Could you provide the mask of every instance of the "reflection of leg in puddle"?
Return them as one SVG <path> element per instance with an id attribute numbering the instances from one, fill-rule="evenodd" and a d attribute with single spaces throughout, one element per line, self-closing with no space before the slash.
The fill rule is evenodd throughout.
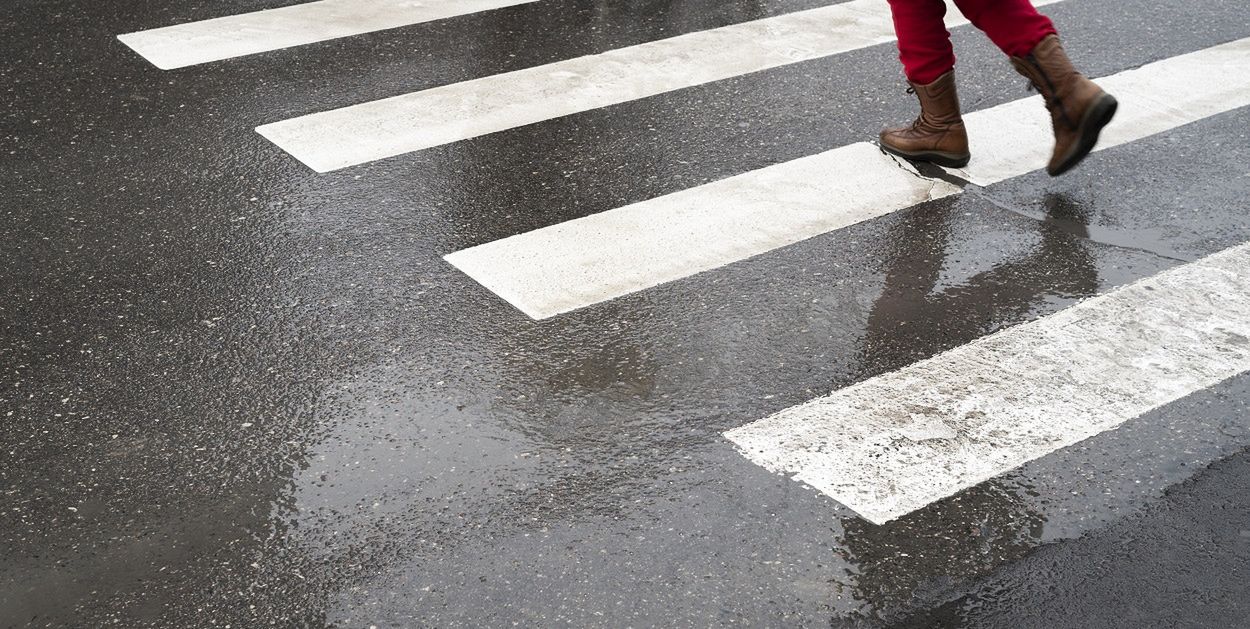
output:
<path id="1" fill-rule="evenodd" d="M 957 203 L 939 204 L 931 210 L 913 211 L 903 217 L 889 239 L 892 249 L 886 254 L 885 285 L 869 316 L 861 349 L 867 375 L 894 370 L 974 339 L 1006 325 L 1027 319 L 1037 304 L 1047 297 L 1078 298 L 1092 295 L 1098 289 L 1098 277 L 1087 242 L 1072 233 L 1089 219 L 1089 211 L 1060 194 L 1046 197 L 1047 218 L 1037 224 L 1039 242 L 1023 257 L 990 263 L 991 268 L 958 285 L 935 292 L 950 241 Z M 856 517 L 844 521 L 846 559 L 859 566 L 854 592 L 880 615 L 897 616 L 924 602 L 940 603 L 945 591 L 1026 554 L 1041 538 L 1044 516 L 1030 508 L 1017 489 L 1002 479 L 986 482 L 886 525 L 875 525 Z"/>
<path id="2" fill-rule="evenodd" d="M 884 288 L 869 314 L 861 352 L 871 360 L 870 373 L 893 370 L 974 339 L 1009 324 L 1026 319 L 1040 301 L 1049 296 L 1076 298 L 1092 296 L 1098 289 L 1098 278 L 1083 230 L 1090 213 L 1063 195 L 1049 195 L 1046 200 L 1047 216 L 1038 226 L 1039 242 L 1024 257 L 994 262 L 989 270 L 977 274 L 958 285 L 935 291 L 947 253 L 956 204 L 940 203 L 929 209 L 908 211 L 888 240 Z"/>

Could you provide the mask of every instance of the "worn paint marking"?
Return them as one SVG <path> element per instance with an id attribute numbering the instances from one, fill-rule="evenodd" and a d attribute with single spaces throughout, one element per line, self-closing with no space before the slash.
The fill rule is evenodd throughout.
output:
<path id="1" fill-rule="evenodd" d="M 1250 244 L 1244 244 L 1088 300 L 1049 316 L 996 333 L 897 371 L 867 380 L 724 434 L 747 458 L 772 471 L 785 473 L 825 493 L 874 523 L 885 523 L 1042 456 L 1118 426 L 1149 411 L 1250 370 Z"/>

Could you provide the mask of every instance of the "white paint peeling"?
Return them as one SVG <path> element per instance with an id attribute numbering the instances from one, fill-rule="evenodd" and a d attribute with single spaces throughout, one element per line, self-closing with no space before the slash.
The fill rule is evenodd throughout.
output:
<path id="1" fill-rule="evenodd" d="M 587 217 L 453 253 L 445 259 L 533 318 L 544 318 L 736 261 L 905 207 L 958 192 L 956 186 L 920 177 L 910 166 L 885 155 L 875 145 L 859 143 Z"/>
<path id="2" fill-rule="evenodd" d="M 117 38 L 161 69 L 172 69 L 323 41 L 532 2 L 537 0 L 319 0 L 311 2 L 244 14 L 222 17 L 121 35 Z"/>
<path id="3" fill-rule="evenodd" d="M 903 369 L 870 379 L 724 434 L 750 459 L 769 470 L 785 473 L 825 493 L 876 524 L 889 521 L 1059 449 L 1114 428 L 1142 414 L 1250 370 L 1250 244 L 1244 244 L 1088 300 L 1053 315 L 996 333 Z"/>
<path id="4" fill-rule="evenodd" d="M 888 42 L 895 40 L 888 4 L 882 0 L 853 0 L 840 4 L 712 29 L 385 99 L 299 117 L 258 127 L 259 133 L 317 172 L 325 172 L 611 105 Z M 968 23 L 953 6 L 948 12 L 949 27 Z M 1040 6 L 1061 0 L 1034 2 Z"/>

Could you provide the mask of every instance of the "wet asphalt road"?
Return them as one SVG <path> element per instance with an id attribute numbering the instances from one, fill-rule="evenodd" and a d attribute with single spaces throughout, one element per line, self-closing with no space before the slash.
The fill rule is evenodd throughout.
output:
<path id="1" fill-rule="evenodd" d="M 208 2 L 9 0 L 0 7 L 0 161 L 0 463 L 0 626 L 467 626 L 1250 627 L 1250 376 L 1241 375 L 884 526 L 870 525 L 825 496 L 755 466 L 735 452 L 720 432 L 1250 238 L 1250 109 L 1243 108 L 1091 156 L 1079 170 L 1056 180 L 1038 172 L 890 215 L 700 275 L 544 321 L 532 321 L 442 261 L 447 253 L 875 136 L 880 124 L 913 115 L 890 43 L 318 175 L 252 132 L 257 124 L 821 4 L 805 0 L 546 1 L 173 71 L 159 71 L 114 39 L 120 33 L 292 3 L 258 0 Z M 1228 0 L 1070 0 L 1047 8 L 1084 71 L 1099 76 L 1250 35 L 1246 7 Z M 977 31 L 956 30 L 964 108 L 981 109 L 1024 96 L 1023 82 Z"/>

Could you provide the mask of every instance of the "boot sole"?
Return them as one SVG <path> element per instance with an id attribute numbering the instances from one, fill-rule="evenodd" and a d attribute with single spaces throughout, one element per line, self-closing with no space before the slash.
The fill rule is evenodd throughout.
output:
<path id="1" fill-rule="evenodd" d="M 910 160 L 928 162 L 941 166 L 955 168 L 961 168 L 967 165 L 970 160 L 970 154 L 959 154 L 933 151 L 929 152 L 906 152 L 895 149 L 885 144 L 880 144 L 881 148 L 888 153 Z"/>
<path id="2" fill-rule="evenodd" d="M 1098 140 L 1101 131 L 1111 120 L 1114 116 L 1118 107 L 1118 101 L 1109 94 L 1103 94 L 1087 111 L 1080 125 L 1082 132 L 1075 149 L 1054 169 L 1048 169 L 1048 173 L 1052 176 L 1057 176 L 1066 172 L 1078 164 L 1092 151 Z"/>

